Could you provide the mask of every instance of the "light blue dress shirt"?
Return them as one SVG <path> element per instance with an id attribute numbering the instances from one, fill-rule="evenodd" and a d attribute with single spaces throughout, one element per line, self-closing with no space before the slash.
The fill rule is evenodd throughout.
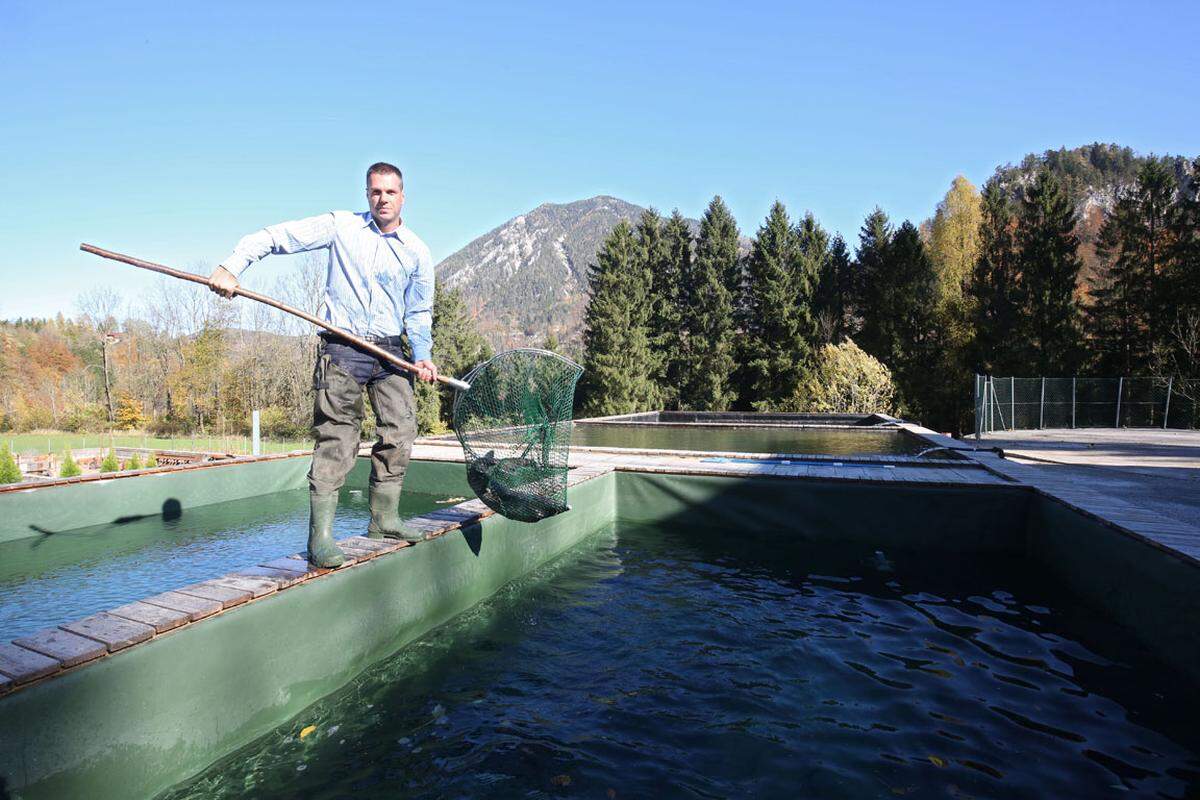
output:
<path id="1" fill-rule="evenodd" d="M 407 330 L 415 361 L 431 359 L 431 326 L 435 286 L 433 264 L 428 246 L 403 223 L 395 232 L 382 234 L 369 212 L 335 211 L 313 217 L 272 225 L 242 238 L 221 266 L 237 277 L 251 264 L 270 254 L 290 254 L 328 248 L 329 260 L 325 292 L 319 316 L 330 324 L 360 336 L 395 336 Z"/>

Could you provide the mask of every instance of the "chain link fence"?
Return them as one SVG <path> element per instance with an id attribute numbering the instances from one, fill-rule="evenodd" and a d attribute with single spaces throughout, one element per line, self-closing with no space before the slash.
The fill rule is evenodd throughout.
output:
<path id="1" fill-rule="evenodd" d="M 1078 428 L 1113 427 L 1179 429 L 1200 429 L 1200 380 L 1169 377 L 1069 378 L 1028 378 L 975 375 L 975 435 L 1000 430 L 1023 430 L 1047 428 Z"/>

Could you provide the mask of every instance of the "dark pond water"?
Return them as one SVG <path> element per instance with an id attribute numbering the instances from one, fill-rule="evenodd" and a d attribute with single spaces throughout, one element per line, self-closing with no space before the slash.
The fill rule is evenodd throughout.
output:
<path id="1" fill-rule="evenodd" d="M 307 488 L 187 509 L 176 520 L 155 516 L 119 524 L 101 525 L 0 543 L 0 643 L 168 590 L 223 575 L 234 570 L 306 549 L 309 511 Z M 338 538 L 365 534 L 370 515 L 366 488 L 342 490 L 333 534 Z M 401 514 L 410 518 L 447 505 L 450 495 L 440 496 L 403 492 Z M 455 481 L 462 486 L 450 487 L 465 490 L 465 481 Z"/>
<path id="2" fill-rule="evenodd" d="M 171 800 L 223 798 L 675 798 L 1103 798 L 1195 796 L 1200 779 L 1193 689 L 1158 667 L 1131 639 L 1057 592 L 1025 563 L 989 557 L 985 565 L 959 559 L 783 545 L 672 529 L 624 526 L 594 538 L 367 671 L 346 687 L 169 794 Z"/>
<path id="3" fill-rule="evenodd" d="M 896 430 L 887 431 L 777 427 L 741 428 L 728 426 L 682 425 L 608 425 L 577 423 L 573 426 L 572 446 L 613 447 L 644 449 L 665 449 L 718 452 L 777 453 L 844 455 L 861 454 L 911 455 L 928 446 Z"/>

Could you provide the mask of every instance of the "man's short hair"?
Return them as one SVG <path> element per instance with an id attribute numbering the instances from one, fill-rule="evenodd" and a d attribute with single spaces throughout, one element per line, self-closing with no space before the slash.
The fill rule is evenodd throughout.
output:
<path id="1" fill-rule="evenodd" d="M 369 167 L 366 174 L 366 180 L 369 185 L 370 176 L 374 174 L 387 175 L 394 175 L 399 181 L 403 190 L 403 176 L 399 168 L 387 162 L 377 162 Z"/>

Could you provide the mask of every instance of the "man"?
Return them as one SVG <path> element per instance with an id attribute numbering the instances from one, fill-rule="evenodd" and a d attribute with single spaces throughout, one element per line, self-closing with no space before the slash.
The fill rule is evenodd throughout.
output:
<path id="1" fill-rule="evenodd" d="M 407 333 L 418 378 L 434 382 L 438 369 L 431 359 L 431 311 L 434 295 L 433 265 L 428 247 L 404 224 L 400 214 L 404 199 L 402 172 L 393 165 L 380 162 L 368 168 L 366 193 L 370 212 L 355 213 L 340 211 L 268 227 L 241 239 L 230 256 L 209 277 L 210 288 L 223 296 L 232 297 L 242 271 L 268 254 L 288 254 L 322 249 L 329 250 L 329 265 L 321 315 L 324 320 L 404 358 L 400 334 Z M 377 438 L 371 453 L 369 537 L 420 540 L 420 536 L 399 522 L 398 502 L 417 430 L 412 375 L 324 332 L 314 375 L 314 455 L 309 475 L 310 499 L 309 560 L 318 567 L 340 567 L 345 556 L 332 539 L 332 524 L 340 489 L 357 456 L 363 410 L 362 390 L 365 386 L 377 418 Z"/>

